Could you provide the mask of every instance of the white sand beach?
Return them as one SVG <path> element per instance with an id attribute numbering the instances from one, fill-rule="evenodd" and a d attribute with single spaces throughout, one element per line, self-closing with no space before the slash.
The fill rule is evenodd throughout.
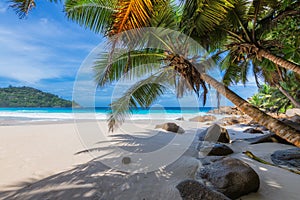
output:
<path id="1" fill-rule="evenodd" d="M 142 139 L 136 141 L 134 146 L 127 138 L 122 136 L 120 131 L 108 136 L 115 139 L 115 145 L 122 146 L 127 146 L 127 150 L 135 147 L 137 153 L 147 153 L 152 152 L 156 149 L 161 149 L 165 143 L 177 148 L 178 152 L 173 147 L 169 155 L 180 153 L 181 156 L 172 163 L 156 170 L 143 173 L 133 173 L 115 169 L 111 169 L 103 164 L 100 159 L 95 159 L 95 154 L 84 153 L 75 154 L 85 149 L 81 136 L 80 129 L 76 124 L 71 123 L 0 126 L 0 199 L 123 199 L 182 199 L 176 187 L 178 183 L 186 179 L 192 179 L 200 163 L 197 159 L 198 153 L 196 149 L 198 141 L 195 135 L 209 126 L 202 123 L 183 121 L 174 121 L 187 131 L 183 135 L 176 135 L 178 141 L 192 141 L 187 149 L 177 142 L 170 142 L 174 134 L 161 132 L 157 135 L 160 130 L 154 130 L 155 124 L 160 124 L 162 121 L 151 121 L 142 120 L 129 123 L 125 123 L 122 130 Z M 238 158 L 249 164 L 258 174 L 260 178 L 260 191 L 238 198 L 245 200 L 264 200 L 285 199 L 294 200 L 299 199 L 300 193 L 299 186 L 300 176 L 285 170 L 275 167 L 266 165 L 250 159 L 241 152 L 249 150 L 259 157 L 270 161 L 270 156 L 275 150 L 292 148 L 292 146 L 275 143 L 267 143 L 250 145 L 242 140 L 228 145 L 235 151 L 230 157 Z M 232 140 L 240 138 L 256 137 L 258 135 L 241 132 L 248 127 L 239 125 L 226 126 Z M 152 163 L 163 161 L 166 157 L 159 158 L 160 154 L 155 154 L 147 160 Z M 121 155 L 112 153 L 107 156 L 109 164 L 113 160 L 120 161 Z M 107 129 L 106 121 L 98 122 L 99 127 Z M 147 144 L 143 144 L 143 138 L 152 138 Z M 90 127 L 90 122 L 82 122 L 83 127 Z M 108 153 L 104 143 L 101 147 L 104 153 Z M 132 158 L 131 165 L 140 162 Z M 95 141 L 95 147 L 100 144 Z"/>

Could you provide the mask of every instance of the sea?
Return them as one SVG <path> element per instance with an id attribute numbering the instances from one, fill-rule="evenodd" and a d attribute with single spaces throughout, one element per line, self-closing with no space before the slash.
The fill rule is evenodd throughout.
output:
<path id="1" fill-rule="evenodd" d="M 29 108 L 0 108 L 0 125 L 6 124 L 8 122 L 25 122 L 32 121 L 30 122 L 51 121 L 65 121 L 77 119 L 89 119 L 106 120 L 111 110 L 107 107 L 85 108 Z M 143 108 L 133 109 L 131 115 L 127 116 L 132 120 L 155 119 L 175 119 L 183 117 L 186 118 L 190 118 L 199 115 L 203 115 L 216 107 L 202 107 L 198 108 L 186 107 L 185 108 L 179 107 L 159 107 L 155 108 L 152 107 L 148 109 Z"/>

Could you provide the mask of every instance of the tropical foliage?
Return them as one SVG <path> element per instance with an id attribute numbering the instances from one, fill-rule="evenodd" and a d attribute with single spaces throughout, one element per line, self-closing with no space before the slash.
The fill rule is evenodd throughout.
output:
<path id="1" fill-rule="evenodd" d="M 34 0 L 8 0 L 10 3 L 10 7 L 13 8 L 20 18 L 22 18 L 26 17 L 31 10 L 36 7 L 36 1 Z M 54 2 L 56 3 L 62 0 L 48 0 L 50 2 Z"/>
<path id="2" fill-rule="evenodd" d="M 0 107 L 72 107 L 72 101 L 70 101 L 60 98 L 56 95 L 50 94 L 51 93 L 46 93 L 36 89 L 29 87 L 13 87 L 11 86 L 7 88 L 0 88 Z"/>
<path id="3" fill-rule="evenodd" d="M 298 1 L 282 0 L 277 1 L 259 0 L 248 1 L 242 0 L 236 0 L 234 6 L 234 8 L 229 11 L 227 16 L 220 26 L 216 27 L 217 28 L 206 36 L 213 40 L 218 40 L 220 45 L 216 48 L 224 51 L 225 55 L 231 59 L 226 58 L 227 66 L 234 65 L 234 67 L 245 69 L 251 62 L 255 63 L 255 67 L 262 62 L 268 60 L 280 67 L 300 73 L 299 56 L 299 46 L 295 46 L 299 43 L 299 35 L 295 33 L 299 31 L 299 26 L 295 25 L 299 22 L 300 12 L 300 5 Z M 284 29 L 287 36 L 287 38 L 283 40 L 284 35 L 279 31 Z"/>
<path id="4" fill-rule="evenodd" d="M 286 110 L 295 107 L 289 98 L 286 97 L 278 87 L 272 87 L 266 84 L 261 86 L 258 92 L 258 93 L 251 97 L 250 102 L 252 104 L 260 108 L 265 111 L 272 112 L 281 113 L 285 113 Z M 281 83 L 280 87 L 286 91 L 295 99 L 299 102 L 300 100 L 300 83 L 293 74 L 290 74 L 289 79 L 290 77 L 290 80 L 285 82 L 281 82 Z"/>

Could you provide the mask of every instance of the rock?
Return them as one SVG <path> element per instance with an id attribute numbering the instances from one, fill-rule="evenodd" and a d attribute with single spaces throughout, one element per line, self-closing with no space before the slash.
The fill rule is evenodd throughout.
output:
<path id="1" fill-rule="evenodd" d="M 264 134 L 261 130 L 253 128 L 249 128 L 245 130 L 242 132 L 246 133 L 250 133 L 257 134 L 255 133 Z"/>
<path id="2" fill-rule="evenodd" d="M 128 164 L 131 163 L 131 158 L 129 157 L 124 157 L 122 160 L 123 165 L 124 164 Z"/>
<path id="3" fill-rule="evenodd" d="M 286 117 L 300 116 L 300 108 L 294 108 L 292 109 L 288 109 L 285 114 L 288 116 Z"/>
<path id="4" fill-rule="evenodd" d="M 189 121 L 200 122 L 215 121 L 217 118 L 215 116 L 211 115 L 206 115 L 204 116 L 199 116 L 189 119 Z"/>
<path id="5" fill-rule="evenodd" d="M 174 120 L 184 121 L 184 119 L 185 118 L 181 117 Z"/>
<path id="6" fill-rule="evenodd" d="M 221 119 L 220 122 L 225 125 L 243 124 L 248 124 L 252 121 L 252 117 L 251 119 L 248 115 L 243 115 L 239 117 L 234 116 L 232 117 L 226 117 Z"/>
<path id="7" fill-rule="evenodd" d="M 239 117 L 234 116 L 232 117 L 225 117 L 220 120 L 220 123 L 224 124 L 225 126 L 227 125 L 242 124 L 246 124 L 248 125 L 249 123 L 253 123 L 252 118 L 247 115 L 243 115 Z"/>
<path id="8" fill-rule="evenodd" d="M 208 113 L 213 114 L 219 114 L 234 115 L 243 115 L 243 113 L 236 107 L 225 106 L 221 106 L 219 109 L 215 109 L 208 112 Z"/>
<path id="9" fill-rule="evenodd" d="M 225 125 L 230 125 L 239 124 L 240 123 L 238 119 L 238 117 L 226 117 L 222 119 L 221 122 Z"/>
<path id="10" fill-rule="evenodd" d="M 279 165 L 283 165 L 294 168 L 300 171 L 300 148 L 291 148 L 293 149 L 281 150 L 275 151 L 271 156 L 271 158 L 274 164 Z"/>
<path id="11" fill-rule="evenodd" d="M 166 123 L 164 124 L 158 125 L 154 128 L 161 128 L 167 131 L 173 132 L 175 133 L 179 133 L 181 134 L 185 132 L 184 129 L 177 125 L 178 124 L 172 123 Z"/>
<path id="12" fill-rule="evenodd" d="M 260 182 L 259 177 L 255 171 L 247 164 L 238 159 L 227 157 L 207 157 L 202 160 L 203 168 L 200 168 L 197 174 L 197 178 L 200 178 L 204 180 L 205 185 L 212 185 L 212 189 L 214 189 L 222 193 L 231 199 L 235 199 L 241 196 L 248 194 L 252 192 L 256 192 L 259 188 Z"/>
<path id="13" fill-rule="evenodd" d="M 265 135 L 253 138 L 251 138 L 243 139 L 246 141 L 251 143 L 249 144 L 256 144 L 270 142 L 286 144 L 292 145 L 294 145 L 281 138 L 275 134 L 273 133 L 268 133 L 270 134 L 265 134 Z"/>
<path id="14" fill-rule="evenodd" d="M 193 180 L 186 180 L 181 182 L 175 187 L 178 189 L 183 200 L 230 200 L 229 198 L 222 194 L 207 187 L 201 183 L 197 181 Z"/>
<path id="15" fill-rule="evenodd" d="M 205 130 L 205 131 L 200 134 L 199 139 L 199 140 L 203 141 L 216 142 L 228 143 L 230 142 L 230 138 L 227 129 L 224 128 L 217 124 L 214 124 Z"/>
<path id="16" fill-rule="evenodd" d="M 223 144 L 214 144 L 214 145 L 210 147 L 206 147 L 202 148 L 200 145 L 199 148 L 200 152 L 204 154 L 204 155 L 211 156 L 225 156 L 233 153 L 233 150 L 229 147 Z"/>

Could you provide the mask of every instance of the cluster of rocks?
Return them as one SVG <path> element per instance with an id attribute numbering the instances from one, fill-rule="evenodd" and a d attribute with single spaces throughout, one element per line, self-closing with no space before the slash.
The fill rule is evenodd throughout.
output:
<path id="1" fill-rule="evenodd" d="M 260 184 L 259 176 L 248 164 L 238 159 L 230 157 L 225 157 L 235 152 L 226 144 L 231 142 L 227 129 L 217 124 L 214 124 L 201 133 L 199 135 L 199 143 L 198 147 L 199 155 L 203 155 L 198 158 L 201 164 L 195 175 L 194 180 L 185 180 L 179 183 L 177 186 L 183 200 L 210 200 L 218 199 L 223 200 L 236 199 L 247 194 L 258 191 Z M 282 150 L 278 150 L 271 155 L 271 159 L 274 164 L 288 167 L 300 171 L 300 148 L 292 148 L 294 149 Z M 286 143 L 283 139 L 272 133 L 245 140 L 251 144 L 255 144 L 265 142 L 275 142 Z M 174 123 L 167 123 L 156 126 L 159 128 L 176 133 L 184 133 L 184 131 L 181 127 Z M 264 132 L 257 128 L 250 128 L 243 131 L 248 133 L 259 134 Z"/>
<path id="2" fill-rule="evenodd" d="M 203 116 L 199 116 L 189 119 L 189 121 L 198 122 L 203 122 L 214 121 L 218 119 L 214 116 L 212 115 L 205 115 Z"/>
<path id="3" fill-rule="evenodd" d="M 195 180 L 186 180 L 178 184 L 177 187 L 181 195 L 184 200 L 189 200 L 193 199 L 197 200 L 212 199 L 222 199 L 226 200 L 231 199 L 235 199 L 252 192 L 256 192 L 259 188 L 260 183 L 258 174 L 246 163 L 238 159 L 224 156 L 234 153 L 232 149 L 228 146 L 226 144 L 230 143 L 230 137 L 226 128 L 222 127 L 218 124 L 214 124 L 208 128 L 199 135 L 199 144 L 198 148 L 199 152 L 203 157 L 198 157 L 202 165 L 196 172 Z"/>
<path id="4" fill-rule="evenodd" d="M 237 107 L 223 106 L 222 105 L 219 109 L 215 109 L 208 112 L 210 114 L 217 114 L 232 115 L 244 115 L 244 113 L 240 111 Z"/>
<path id="5" fill-rule="evenodd" d="M 199 143 L 198 147 L 199 155 L 199 159 L 201 166 L 199 167 L 193 180 L 184 180 L 176 186 L 184 200 L 211 200 L 218 199 L 223 200 L 236 199 L 247 194 L 258 191 L 260 184 L 259 176 L 249 165 L 241 160 L 226 156 L 235 153 L 227 144 L 231 142 L 227 129 L 221 126 L 237 124 L 255 125 L 254 127 L 244 130 L 244 133 L 259 134 L 263 135 L 253 138 L 244 140 L 252 144 L 267 142 L 275 142 L 289 144 L 283 139 L 272 133 L 263 134 L 268 130 L 264 127 L 258 125 L 253 122 L 251 118 L 234 108 L 227 107 L 223 107 L 217 112 L 216 110 L 209 112 L 215 114 L 222 114 L 241 115 L 241 117 L 236 116 L 226 117 L 211 126 L 201 133 L 199 135 Z M 300 148 L 293 148 L 291 149 L 275 151 L 270 157 L 272 161 L 275 165 L 284 166 L 300 171 Z M 212 121 L 216 122 L 217 118 L 212 115 L 193 117 L 190 121 L 199 122 L 205 122 Z M 160 125 L 159 127 L 176 133 L 183 128 L 168 122 L 167 125 Z M 300 122 L 300 117 L 296 115 L 289 118 L 289 120 L 298 123 Z"/>

